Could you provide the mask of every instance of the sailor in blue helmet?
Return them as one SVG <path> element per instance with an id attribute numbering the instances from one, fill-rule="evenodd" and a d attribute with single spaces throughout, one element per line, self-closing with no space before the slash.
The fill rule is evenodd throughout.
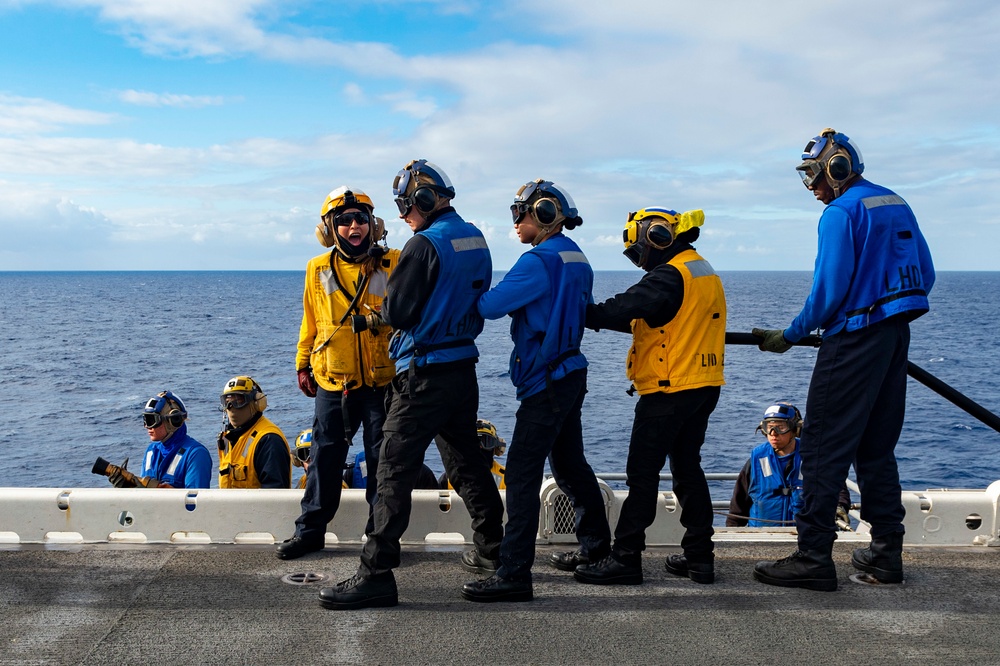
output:
<path id="1" fill-rule="evenodd" d="M 142 413 L 143 424 L 151 441 L 143 458 L 143 464 L 139 476 L 155 478 L 163 488 L 209 488 L 214 467 L 211 456 L 206 447 L 187 434 L 187 411 L 182 401 L 170 391 L 164 391 L 147 400 Z M 116 483 L 113 475 L 110 480 Z"/>
<path id="2" fill-rule="evenodd" d="M 396 372 L 387 389 L 387 413 L 377 474 L 378 499 L 373 509 L 374 529 L 368 534 L 357 575 L 319 593 L 322 606 L 337 610 L 396 605 L 398 601 L 393 569 L 400 564 L 400 539 L 407 526 L 412 504 L 411 495 L 429 443 L 438 434 L 444 467 L 472 517 L 474 548 L 462 555 L 462 565 L 471 570 L 494 573 L 502 536 L 503 504 L 479 445 L 476 427 L 479 393 L 475 367 L 479 354 L 475 341 L 485 323 L 476 306 L 481 295 L 489 289 L 492 275 L 491 255 L 482 232 L 462 219 L 451 205 L 456 191 L 443 169 L 423 159 L 409 162 L 396 176 L 392 187 L 400 216 L 414 233 L 400 254 L 398 265 L 389 280 L 380 318 L 395 330 L 389 348 Z M 369 323 L 378 324 L 377 315 L 372 314 Z"/>
<path id="3" fill-rule="evenodd" d="M 577 244 L 562 232 L 583 224 L 574 202 L 567 191 L 550 181 L 538 179 L 521 186 L 510 209 L 520 243 L 531 245 L 498 285 L 479 299 L 479 313 L 491 320 L 509 315 L 514 346 L 510 360 L 510 377 L 520 401 L 505 474 L 507 521 L 500 551 L 501 566 L 491 578 L 465 584 L 461 595 L 471 601 L 530 601 L 533 597 L 531 570 L 534 560 L 540 508 L 539 494 L 547 458 L 555 481 L 574 505 L 576 534 L 581 546 L 577 551 L 553 555 L 552 565 L 571 572 L 577 565 L 605 558 L 610 551 L 610 530 L 605 511 L 605 500 L 584 453 L 581 416 L 587 381 L 587 361 L 580 348 L 588 304 L 593 302 L 593 269 Z"/>
<path id="4" fill-rule="evenodd" d="M 794 525 L 794 517 L 802 507 L 801 457 L 799 453 L 799 440 L 803 419 L 798 409 L 788 402 L 777 402 L 766 409 L 755 431 L 762 433 L 766 439 L 752 450 L 749 458 L 741 470 L 735 484 L 726 521 L 726 527 L 785 527 Z M 845 485 L 842 489 L 838 502 L 837 515 L 838 525 L 850 527 L 848 513 L 850 497 Z"/>
<path id="5" fill-rule="evenodd" d="M 798 551 L 776 562 L 758 562 L 754 569 L 754 577 L 765 584 L 833 591 L 838 583 L 832 555 L 838 494 L 853 462 L 861 492 L 861 517 L 871 525 L 872 545 L 853 551 L 852 564 L 884 583 L 902 583 L 903 508 L 895 449 L 904 418 L 910 322 L 929 310 L 928 295 L 936 279 L 931 256 L 913 213 L 902 197 L 861 177 L 865 166 L 859 150 L 847 136 L 828 127 L 807 143 L 797 170 L 805 186 L 825 205 L 818 227 L 819 240 L 812 289 L 801 312 L 786 329 L 753 329 L 762 350 L 782 353 L 815 329 L 822 329 L 823 343 L 819 349 L 807 398 L 807 413 L 800 444 L 803 480 L 803 508 L 797 515 Z"/>

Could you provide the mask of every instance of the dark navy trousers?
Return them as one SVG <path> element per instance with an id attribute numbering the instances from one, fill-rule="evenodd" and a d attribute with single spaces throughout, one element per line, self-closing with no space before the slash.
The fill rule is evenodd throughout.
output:
<path id="1" fill-rule="evenodd" d="M 668 458 L 673 481 L 673 491 L 681 508 L 680 522 L 686 528 L 681 543 L 684 554 L 691 563 L 714 563 L 714 547 L 712 542 L 714 517 L 710 492 L 701 463 L 700 451 L 704 441 L 709 419 L 717 404 L 721 388 L 713 386 L 668 393 L 654 393 L 640 396 L 636 407 L 626 467 L 628 491 L 615 531 L 613 553 L 616 559 L 626 564 L 639 565 L 645 545 L 645 531 L 655 520 L 661 471 Z"/>
<path id="2" fill-rule="evenodd" d="M 458 361 L 423 367 L 398 373 L 390 383 L 386 399 L 387 415 L 383 428 L 383 440 L 377 473 L 378 495 L 374 508 L 374 528 L 363 548 L 359 573 L 366 577 L 390 571 L 400 564 L 400 539 L 408 526 L 412 507 L 412 491 L 420 474 L 426 450 L 436 435 L 447 477 L 463 500 L 472 519 L 473 539 L 479 553 L 484 557 L 496 560 L 503 533 L 504 507 L 487 459 L 482 453 L 476 429 L 479 395 L 474 361 Z"/>
<path id="3" fill-rule="evenodd" d="M 301 503 L 301 513 L 296 522 L 296 535 L 308 542 L 324 538 L 328 523 L 334 518 L 341 500 L 343 473 L 350 444 L 347 438 L 340 392 L 330 392 L 319 386 L 315 400 L 312 444 L 310 448 L 310 460 L 305 489 Z M 364 387 L 348 391 L 347 403 L 348 421 L 352 438 L 363 426 L 363 444 L 369 470 L 377 467 L 382 439 L 382 430 L 385 417 L 385 388 Z M 371 482 L 366 489 L 366 497 L 370 506 L 374 504 L 376 496 L 376 486 Z M 370 511 L 366 534 L 372 529 L 372 520 Z"/>
<path id="4" fill-rule="evenodd" d="M 904 420 L 908 350 L 910 337 L 909 322 L 901 315 L 856 331 L 839 333 L 824 339 L 818 353 L 809 389 L 805 419 L 800 445 L 802 464 L 804 506 L 796 517 L 799 549 L 804 550 L 828 550 L 836 537 L 834 521 L 838 495 L 853 463 L 861 493 L 862 519 L 870 523 L 873 538 L 903 532 L 902 522 L 905 512 L 901 502 L 901 489 L 894 451 Z"/>
<path id="5" fill-rule="evenodd" d="M 540 503 L 539 495 L 544 473 L 544 463 L 548 458 L 552 475 L 575 509 L 575 530 L 582 552 L 593 561 L 605 558 L 610 552 L 610 528 L 608 524 L 604 499 L 593 471 L 585 458 L 582 433 L 581 414 L 586 388 L 587 369 L 579 369 L 552 383 L 551 387 L 522 400 L 517 412 L 515 428 L 508 454 L 505 474 L 507 521 L 500 551 L 501 568 L 497 572 L 501 578 L 518 581 L 530 581 L 539 521 Z"/>

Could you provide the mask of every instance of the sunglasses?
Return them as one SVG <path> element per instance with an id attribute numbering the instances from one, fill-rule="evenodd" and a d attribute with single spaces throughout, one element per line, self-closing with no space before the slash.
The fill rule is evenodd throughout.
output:
<path id="1" fill-rule="evenodd" d="M 352 211 L 343 213 L 334 217 L 334 224 L 339 227 L 348 227 L 355 223 L 356 223 L 360 226 L 369 225 L 371 222 L 371 217 L 367 212 L 361 211 Z"/>

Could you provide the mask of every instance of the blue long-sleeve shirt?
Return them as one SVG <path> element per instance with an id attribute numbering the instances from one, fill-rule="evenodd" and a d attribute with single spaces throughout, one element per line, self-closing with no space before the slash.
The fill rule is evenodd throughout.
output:
<path id="1" fill-rule="evenodd" d="M 811 292 L 801 312 L 783 333 L 788 342 L 796 342 L 820 327 L 826 337 L 846 329 L 855 330 L 899 313 L 918 316 L 927 310 L 927 297 L 936 279 L 929 249 L 918 227 L 914 215 L 903 199 L 887 188 L 860 179 L 825 208 L 818 225 L 818 247 Z"/>

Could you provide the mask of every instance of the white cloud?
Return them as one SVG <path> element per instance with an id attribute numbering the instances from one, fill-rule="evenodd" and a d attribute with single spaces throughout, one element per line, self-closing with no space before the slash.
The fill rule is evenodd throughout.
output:
<path id="1" fill-rule="evenodd" d="M 221 106 L 225 99 L 221 96 L 195 96 L 183 94 L 145 92 L 147 91 L 126 90 L 119 93 L 119 99 L 126 103 L 140 106 L 157 107 L 198 108 L 208 106 Z"/>
<path id="2" fill-rule="evenodd" d="M 501 24 L 515 14 L 526 29 L 466 49 L 454 48 L 443 35 L 428 35 L 418 53 L 393 43 L 332 41 L 288 18 L 304 8 L 264 1 L 111 0 L 60 3 L 99 9 L 101 18 L 148 54 L 204 58 L 208 63 L 250 55 L 276 68 L 278 63 L 330 69 L 342 98 L 371 118 L 362 129 L 323 118 L 307 128 L 265 117 L 226 140 L 184 134 L 187 145 L 134 118 L 114 136 L 87 136 L 87 128 L 112 125 L 119 118 L 47 100 L 0 96 L 0 172 L 17 188 L 63 193 L 128 228 L 148 210 L 167 211 L 182 231 L 173 236 L 208 246 L 222 241 L 263 257 L 281 241 L 311 253 L 310 238 L 320 200 L 334 186 L 348 182 L 372 194 L 381 213 L 396 216 L 387 192 L 392 176 L 409 158 L 427 157 L 445 168 L 458 188 L 457 209 L 490 232 L 498 256 L 515 258 L 524 249 L 514 244 L 506 210 L 518 185 L 537 176 L 554 180 L 572 193 L 587 224 L 576 235 L 597 267 L 620 264 L 620 230 L 627 211 L 652 204 L 705 209 L 707 220 L 699 247 L 718 268 L 768 268 L 773 262 L 761 253 L 778 242 L 799 269 L 811 269 L 819 208 L 792 173 L 802 145 L 823 126 L 833 125 L 858 141 L 868 161 L 868 175 L 908 197 L 937 256 L 957 267 L 994 265 L 987 248 L 1000 242 L 992 184 L 1000 170 L 998 50 L 992 37 L 1000 26 L 1000 8 L 978 0 L 955 7 L 900 0 L 872 5 L 849 0 L 836 8 L 789 2 L 682 4 L 639 0 L 439 5 L 438 11 L 456 11 Z M 193 108 L 230 98 L 129 91 L 130 102 Z M 965 249 L 944 249 L 959 233 L 980 238 Z M 278 224 L 267 213 L 298 208 L 304 212 Z M 410 234 L 404 227 L 390 238 L 400 246 Z M 61 131 L 75 136 L 38 136 Z"/>
<path id="3" fill-rule="evenodd" d="M 74 126 L 90 126 L 110 124 L 116 118 L 113 114 L 73 108 L 50 100 L 24 97 L 0 93 L 0 136 L 18 136 L 48 133 Z"/>

